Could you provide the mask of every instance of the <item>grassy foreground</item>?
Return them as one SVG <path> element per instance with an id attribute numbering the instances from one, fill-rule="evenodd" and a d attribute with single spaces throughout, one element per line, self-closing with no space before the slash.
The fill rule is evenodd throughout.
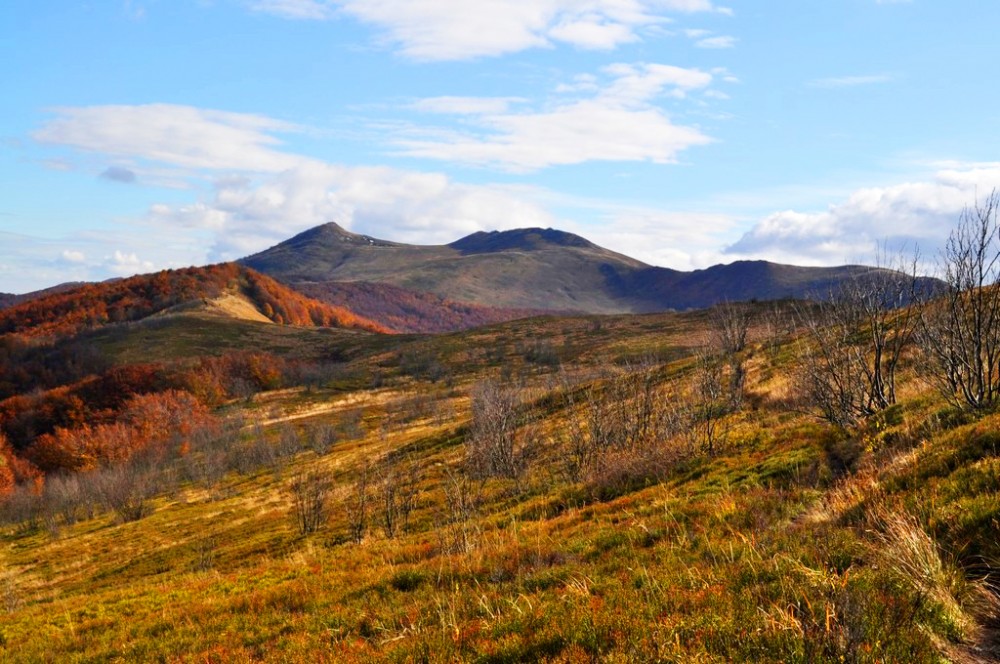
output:
<path id="1" fill-rule="evenodd" d="M 128 523 L 100 511 L 73 524 L 55 517 L 0 530 L 0 659 L 13 662 L 446 661 L 891 662 L 992 661 L 992 623 L 996 615 L 992 585 L 1000 559 L 1000 415 L 972 419 L 951 410 L 914 377 L 903 382 L 902 403 L 859 431 L 842 432 L 820 422 L 794 397 L 792 342 L 767 343 L 762 329 L 747 353 L 748 391 L 743 409 L 725 417 L 725 434 L 712 449 L 662 455 L 638 465 L 623 457 L 587 474 L 571 472 L 569 446 L 588 418 L 585 399 L 570 396 L 611 390 L 614 375 L 640 372 L 668 404 L 706 333 L 703 315 L 524 321 L 458 335 L 400 339 L 396 350 L 382 342 L 370 352 L 352 351 L 351 380 L 321 389 L 284 391 L 229 407 L 259 425 L 245 427 L 242 437 L 263 436 L 273 444 L 328 426 L 337 433 L 333 444 L 204 482 L 188 481 L 153 499 L 150 515 Z M 488 376 L 518 388 L 518 440 L 532 447 L 517 478 L 469 476 L 466 464 L 473 386 Z M 415 492 L 411 510 L 389 538 L 380 511 L 380 465 L 393 454 L 404 458 Z M 303 535 L 293 515 L 293 485 L 310 472 L 332 482 L 319 529 Z M 360 478 L 369 478 L 368 521 L 356 542 L 356 501 Z"/>

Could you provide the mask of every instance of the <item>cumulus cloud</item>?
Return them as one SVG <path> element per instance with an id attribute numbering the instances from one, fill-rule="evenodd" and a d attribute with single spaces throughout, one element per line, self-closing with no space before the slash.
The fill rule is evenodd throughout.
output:
<path id="1" fill-rule="evenodd" d="M 248 5 L 251 9 L 293 19 L 330 19 L 344 14 L 381 30 L 384 42 L 396 48 L 404 56 L 421 60 L 457 60 L 506 54 L 534 48 L 548 48 L 561 43 L 584 49 L 609 50 L 640 39 L 642 31 L 670 21 L 672 13 L 716 12 L 729 15 L 732 11 L 715 5 L 709 0 L 525 0 L 345 0 L 249 0 Z"/>
<path id="2" fill-rule="evenodd" d="M 128 253 L 117 249 L 112 255 L 105 257 L 104 264 L 104 268 L 112 274 L 123 277 L 140 273 L 153 272 L 156 268 L 155 264 L 151 261 L 141 259 L 134 253 Z"/>
<path id="3" fill-rule="evenodd" d="M 104 170 L 99 176 L 102 179 L 119 183 L 130 184 L 136 182 L 136 175 L 134 171 L 123 167 L 113 166 Z"/>
<path id="4" fill-rule="evenodd" d="M 677 125 L 653 102 L 664 96 L 681 99 L 694 90 L 707 89 L 713 81 L 713 73 L 661 64 L 630 64 L 618 63 L 601 69 L 602 78 L 586 74 L 558 87 L 555 98 L 541 108 L 523 106 L 513 110 L 508 107 L 509 99 L 432 98 L 418 102 L 416 108 L 430 112 L 444 112 L 465 115 L 474 131 L 452 132 L 442 129 L 410 128 L 407 134 L 397 138 L 395 144 L 403 155 L 504 168 L 516 172 L 526 172 L 556 165 L 578 164 L 587 161 L 646 161 L 668 163 L 675 161 L 678 153 L 690 147 L 707 144 L 712 140 L 696 127 Z"/>
<path id="5" fill-rule="evenodd" d="M 719 250 L 726 237 L 730 236 L 739 223 L 736 217 L 723 213 L 659 210 L 623 207 L 606 211 L 604 222 L 600 226 L 590 227 L 569 223 L 567 227 L 600 245 L 655 266 L 665 266 L 682 270 L 701 269 L 723 261 Z"/>
<path id="6" fill-rule="evenodd" d="M 296 129 L 274 119 L 175 106 L 175 117 L 187 118 L 193 126 L 169 122 L 160 106 L 68 109 L 38 132 L 37 138 L 121 159 L 142 164 L 144 176 L 172 167 L 209 186 L 192 202 L 152 205 L 143 219 L 132 220 L 126 233 L 120 229 L 90 238 L 61 238 L 58 250 L 48 241 L 17 242 L 17 254 L 0 249 L 0 271 L 7 280 L 25 260 L 36 266 L 51 260 L 51 270 L 34 269 L 35 278 L 42 279 L 59 268 L 60 279 L 98 279 L 196 263 L 234 259 L 259 251 L 311 226 L 333 220 L 357 232 L 405 242 L 445 244 L 474 231 L 534 226 L 567 228 L 656 264 L 689 265 L 713 242 L 718 246 L 719 219 L 710 216 L 668 215 L 648 210 L 606 210 L 615 232 L 573 225 L 550 210 L 576 204 L 552 201 L 552 193 L 529 187 L 460 183 L 443 174 L 378 167 L 355 167 L 333 164 L 286 152 L 270 133 Z M 613 65 L 597 76 L 574 78 L 571 98 L 551 112 L 577 128 L 563 137 L 567 145 L 584 140 L 584 126 L 590 132 L 602 124 L 632 122 L 646 133 L 615 130 L 587 148 L 594 157 L 652 158 L 672 154 L 649 128 L 674 127 L 649 101 L 663 95 L 678 96 L 707 89 L 715 74 L 661 65 Z M 475 119 L 506 114 L 516 117 L 523 99 L 436 98 L 417 102 L 426 113 L 460 114 Z M 538 113 L 525 116 L 537 132 L 550 131 Z M 98 119 L 111 123 L 127 118 L 129 129 L 106 128 Z M 540 163 L 537 156 L 528 155 L 522 163 Z M 34 254 L 25 247 L 38 246 Z"/>
<path id="7" fill-rule="evenodd" d="M 210 200 L 184 206 L 157 205 L 150 210 L 149 217 L 156 226 L 179 226 L 212 230 L 215 238 L 210 256 L 214 260 L 231 260 L 265 248 L 309 227 L 333 220 L 355 231 L 388 239 L 425 243 L 448 242 L 476 230 L 551 225 L 555 222 L 549 213 L 513 188 L 497 186 L 460 184 L 439 173 L 420 173 L 382 167 L 346 167 L 327 164 L 309 164 L 260 181 L 224 179 L 217 182 Z"/>
<path id="8" fill-rule="evenodd" d="M 876 245 L 884 243 L 893 249 L 918 246 L 925 257 L 931 256 L 942 246 L 963 208 L 974 203 L 978 194 L 1000 187 L 1000 163 L 957 164 L 942 168 L 930 179 L 886 187 L 862 189 L 822 212 L 805 212 L 790 210 L 774 213 L 761 220 L 725 251 L 729 257 L 758 257 L 799 264 L 827 265 L 869 260 Z"/>
<path id="9" fill-rule="evenodd" d="M 347 167 L 281 151 L 273 132 L 294 131 L 298 128 L 272 118 L 179 106 L 152 105 L 131 107 L 117 106 L 59 109 L 59 116 L 34 133 L 37 140 L 142 162 L 152 172 L 163 166 L 192 169 L 189 177 L 215 180 L 210 190 L 197 201 L 180 205 L 154 204 L 144 219 L 149 229 L 209 237 L 209 260 L 230 260 L 266 247 L 308 227 L 332 220 L 366 233 L 394 239 L 447 242 L 475 230 L 552 224 L 550 214 L 511 187 L 461 184 L 440 173 L 426 173 L 379 167 Z M 426 101 L 426 110 L 437 112 L 478 112 L 505 107 L 519 100 L 464 100 L 458 97 Z M 166 262 L 142 257 L 135 250 L 123 248 L 106 258 L 101 268 L 112 274 L 143 270 Z M 105 173 L 128 179 L 124 173 L 110 170 Z"/>

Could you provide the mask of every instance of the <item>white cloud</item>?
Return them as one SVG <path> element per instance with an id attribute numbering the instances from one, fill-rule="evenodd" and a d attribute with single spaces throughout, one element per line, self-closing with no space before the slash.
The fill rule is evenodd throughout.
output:
<path id="1" fill-rule="evenodd" d="M 303 159 L 276 150 L 282 144 L 272 133 L 299 131 L 293 124 L 261 116 L 165 104 L 100 106 L 56 108 L 52 111 L 58 116 L 33 133 L 35 139 L 44 143 L 65 145 L 91 152 L 118 157 L 135 157 L 179 167 L 197 169 L 229 169 L 265 172 L 278 172 L 299 164 Z"/>
<path id="2" fill-rule="evenodd" d="M 892 76 L 885 74 L 877 74 L 875 75 L 862 75 L 835 77 L 818 79 L 808 82 L 810 87 L 833 89 L 887 83 L 893 81 Z"/>
<path id="3" fill-rule="evenodd" d="M 739 240 L 724 250 L 727 255 L 766 258 L 788 263 L 826 265 L 869 260 L 876 245 L 885 242 L 892 248 L 919 246 L 924 257 L 930 257 L 942 246 L 963 208 L 974 203 L 977 195 L 1000 186 L 1000 163 L 961 164 L 939 171 L 928 181 L 909 182 L 887 187 L 861 189 L 824 212 L 802 212 L 791 210 L 775 213 L 761 220 Z"/>
<path id="4" fill-rule="evenodd" d="M 697 47 L 707 49 L 724 49 L 733 48 L 737 41 L 735 37 L 729 36 L 716 36 L 698 40 L 695 44 Z"/>
<path id="5" fill-rule="evenodd" d="M 120 250 L 116 250 L 113 255 L 105 257 L 104 264 L 104 268 L 112 274 L 123 277 L 145 272 L 153 272 L 156 268 L 154 263 L 146 260 L 142 260 L 134 253 L 127 253 Z"/>
<path id="6" fill-rule="evenodd" d="M 185 264 L 238 258 L 262 249 L 314 225 L 333 220 L 366 234 L 400 240 L 448 242 L 476 230 L 555 224 L 553 217 L 516 187 L 458 184 L 442 173 L 426 173 L 379 167 L 346 167 L 280 151 L 280 144 L 270 133 L 295 130 L 294 126 L 268 118 L 187 107 L 154 105 L 60 109 L 59 116 L 35 133 L 36 140 L 143 163 L 150 172 L 161 172 L 164 167 L 175 168 L 174 177 L 214 183 L 205 195 L 189 204 L 152 204 L 144 220 L 131 220 L 142 231 L 128 242 L 106 236 L 73 241 L 88 251 L 51 251 L 49 241 L 20 242 L 16 255 L 0 248 L 0 262 L 5 279 L 30 257 L 35 265 L 46 262 L 44 256 L 58 255 L 62 272 L 79 278 L 98 279 Z M 435 100 L 427 105 L 430 111 L 468 111 L 467 103 L 455 98 Z M 478 104 L 472 99 L 472 110 L 499 108 L 516 100 Z M 87 254 L 105 258 L 87 262 Z M 108 255 L 108 243 L 119 248 Z M 36 269 L 37 279 L 49 273 Z"/>
<path id="7" fill-rule="evenodd" d="M 86 261 L 86 256 L 83 252 L 74 250 L 63 250 L 61 253 L 62 260 L 71 263 L 82 263 Z"/>
<path id="8" fill-rule="evenodd" d="M 568 227 L 601 246 L 614 250 L 652 265 L 682 270 L 701 269 L 723 261 L 719 248 L 737 226 L 737 219 L 727 214 L 624 208 L 607 210 L 605 220 L 599 227 L 590 228 L 570 223 Z"/>
<path id="9" fill-rule="evenodd" d="M 661 97 L 684 98 L 689 91 L 709 88 L 714 76 L 704 71 L 659 64 L 614 64 L 603 69 L 604 81 L 592 76 L 578 77 L 556 90 L 563 94 L 578 92 L 587 95 L 581 98 L 556 97 L 540 109 L 530 108 L 512 111 L 492 97 L 477 102 L 463 97 L 442 105 L 441 98 L 419 101 L 416 106 L 445 107 L 451 112 L 464 112 L 472 129 L 464 132 L 445 131 L 438 128 L 412 128 L 394 141 L 401 153 L 407 156 L 500 167 L 515 172 L 531 171 L 555 165 L 575 164 L 590 161 L 651 161 L 657 163 L 673 163 L 678 153 L 690 147 L 710 143 L 711 139 L 697 128 L 675 124 L 653 101 Z"/>
<path id="10" fill-rule="evenodd" d="M 422 99 L 413 104 L 414 110 L 429 113 L 466 115 L 471 114 L 479 114 L 502 113 L 506 112 L 512 104 L 523 103 L 528 100 L 518 97 L 466 97 L 445 96 Z"/>
<path id="11" fill-rule="evenodd" d="M 211 199 L 194 205 L 174 207 L 160 205 L 150 210 L 150 219 L 157 225 L 180 225 L 211 230 L 215 238 L 210 254 L 211 260 L 232 260 L 263 249 L 309 227 L 332 220 L 358 232 L 393 240 L 427 243 L 448 242 L 477 230 L 552 225 L 554 218 L 540 206 L 532 203 L 515 190 L 498 186 L 458 184 L 441 174 L 412 172 L 382 167 L 355 168 L 322 164 L 312 164 L 282 173 L 260 182 L 229 180 L 219 182 Z"/>
<path id="12" fill-rule="evenodd" d="M 715 7 L 710 0 L 477 0 L 473 3 L 466 0 L 249 0 L 248 5 L 253 10 L 296 19 L 328 19 L 344 14 L 381 29 L 385 43 L 396 47 L 404 56 L 421 60 L 456 60 L 498 55 L 536 48 L 548 48 L 561 43 L 584 49 L 610 50 L 622 44 L 639 41 L 642 31 L 670 21 L 669 13 L 716 12 L 731 15 L 731 10 Z"/>

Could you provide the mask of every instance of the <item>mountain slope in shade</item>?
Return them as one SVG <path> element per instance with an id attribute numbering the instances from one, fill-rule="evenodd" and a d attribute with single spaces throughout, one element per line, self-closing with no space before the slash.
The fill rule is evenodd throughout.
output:
<path id="1" fill-rule="evenodd" d="M 18 300 L 18 296 L 13 294 L 5 293 L 0 293 L 0 309 L 1 309 L 14 305 Z"/>
<path id="2" fill-rule="evenodd" d="M 295 325 L 341 327 L 378 332 L 388 332 L 383 326 L 353 314 L 345 309 L 313 300 L 278 283 L 269 277 L 233 263 L 173 270 L 97 284 L 89 284 L 29 300 L 0 311 L 0 334 L 16 333 L 28 336 L 63 336 L 113 323 L 139 321 L 154 315 L 199 311 L 234 318 Z"/>
<path id="3" fill-rule="evenodd" d="M 304 285 L 334 282 L 367 282 L 432 294 L 454 303 L 468 303 L 491 308 L 594 313 L 639 313 L 706 307 L 727 300 L 821 297 L 843 280 L 871 272 L 871 268 L 860 266 L 821 268 L 788 266 L 762 261 L 742 261 L 690 272 L 655 267 L 600 247 L 578 236 L 557 230 L 536 228 L 476 233 L 447 245 L 423 246 L 402 244 L 351 233 L 332 222 L 309 230 L 267 250 L 244 259 L 240 262 L 320 297 L 337 289 Z M 375 308 L 365 312 L 377 318 Z"/>
<path id="4" fill-rule="evenodd" d="M 499 308 L 452 301 L 435 294 L 413 291 L 390 285 L 367 282 L 299 282 L 294 284 L 295 289 L 311 298 L 349 309 L 357 315 L 373 320 L 396 332 L 413 333 L 435 333 L 456 331 L 538 315 L 551 312 L 540 310 Z"/>

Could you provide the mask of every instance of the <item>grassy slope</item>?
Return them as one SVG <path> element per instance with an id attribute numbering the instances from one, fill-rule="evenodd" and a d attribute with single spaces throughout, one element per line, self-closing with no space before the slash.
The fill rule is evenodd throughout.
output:
<path id="1" fill-rule="evenodd" d="M 210 490 L 192 485 L 159 500 L 151 517 L 121 525 L 106 515 L 52 532 L 6 530 L 0 537 L 0 596 L 9 612 L 0 623 L 0 657 L 8 661 L 252 661 L 594 661 L 929 661 L 966 657 L 975 631 L 963 624 L 976 595 L 962 577 L 947 576 L 957 566 L 974 576 L 1000 556 L 1000 459 L 996 445 L 1000 416 L 962 425 L 911 380 L 903 404 L 886 425 L 846 442 L 813 420 L 782 407 L 787 386 L 788 348 L 755 349 L 751 363 L 751 405 L 727 450 L 682 465 L 657 483 L 603 502 L 590 500 L 582 486 L 566 483 L 556 471 L 561 453 L 549 442 L 521 492 L 498 479 L 485 483 L 481 511 L 460 533 L 457 525 L 441 527 L 449 473 L 460 464 L 469 383 L 502 370 L 524 381 L 526 394 L 541 398 L 552 389 L 551 366 L 524 359 L 557 356 L 571 374 L 650 357 L 678 365 L 704 334 L 704 317 L 693 314 L 589 319 L 534 319 L 450 336 L 395 338 L 392 346 L 352 347 L 354 372 L 383 374 L 382 386 L 358 389 L 349 401 L 342 391 L 281 394 L 249 406 L 272 420 L 290 417 L 294 427 L 316 421 L 337 424 L 360 411 L 361 427 L 322 456 L 306 452 L 290 464 L 247 477 L 231 476 Z M 288 483 L 299 468 L 325 468 L 343 493 L 363 462 L 400 448 L 411 449 L 421 468 L 423 490 L 407 532 L 391 541 L 374 529 L 360 546 L 348 542 L 344 511 L 335 505 L 326 529 L 300 537 L 289 518 Z M 912 513 L 938 543 L 925 550 L 923 569 L 904 570 L 892 514 Z M 834 480 L 830 456 L 852 442 L 868 449 L 855 474 Z M 542 399 L 534 411 L 542 440 L 567 415 Z M 450 378 L 434 383 L 421 377 L 433 362 Z M 461 533 L 471 545 L 462 552 L 448 545 Z"/>

